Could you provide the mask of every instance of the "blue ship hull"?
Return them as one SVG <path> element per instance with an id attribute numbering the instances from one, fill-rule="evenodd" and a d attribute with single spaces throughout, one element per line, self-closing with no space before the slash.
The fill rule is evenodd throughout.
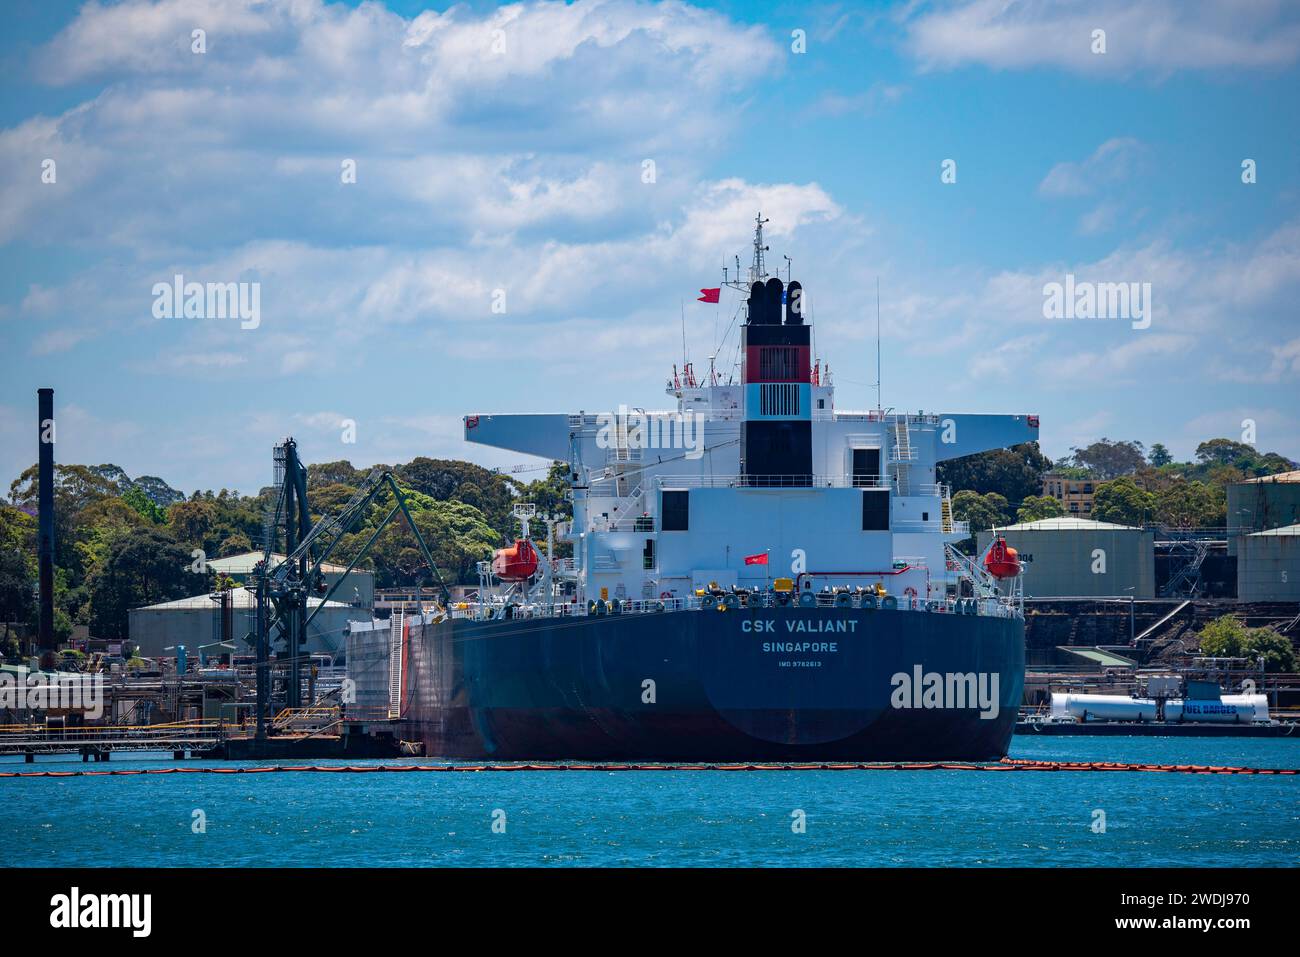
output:
<path id="1" fill-rule="evenodd" d="M 1005 756 L 1023 693 L 1024 622 L 1013 618 L 845 608 L 767 608 L 476 622 L 461 618 L 426 626 L 412 621 L 406 642 L 401 711 L 405 738 L 423 741 L 428 756 L 509 760 L 702 761 L 996 759 Z M 971 679 L 969 699 L 935 691 L 930 675 Z M 973 690 L 981 681 L 986 694 L 981 704 Z"/>

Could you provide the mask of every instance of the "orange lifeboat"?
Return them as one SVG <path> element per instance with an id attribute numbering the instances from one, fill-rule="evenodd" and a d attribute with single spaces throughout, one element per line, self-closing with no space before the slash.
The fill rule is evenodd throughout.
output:
<path id="1" fill-rule="evenodd" d="M 1008 546 L 1004 538 L 999 536 L 993 543 L 984 560 L 984 567 L 992 576 L 998 579 L 1005 579 L 1017 577 L 1023 569 L 1016 548 Z"/>
<path id="2" fill-rule="evenodd" d="M 536 573 L 539 561 L 539 554 L 529 539 L 517 539 L 513 546 L 496 550 L 492 564 L 492 571 L 501 581 L 526 581 Z"/>

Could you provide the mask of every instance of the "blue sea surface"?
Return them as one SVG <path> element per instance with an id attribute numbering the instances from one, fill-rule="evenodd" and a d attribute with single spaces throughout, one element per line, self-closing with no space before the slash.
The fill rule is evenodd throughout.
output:
<path id="1" fill-rule="evenodd" d="M 0 858 L 5 866 L 884 866 L 1295 866 L 1300 860 L 1300 776 L 1201 775 L 1133 772 L 813 771 L 527 771 L 521 772 L 360 774 L 280 773 L 253 775 L 192 774 L 0 779 Z M 1300 741 L 1259 739 L 1015 738 L 1012 757 L 1051 760 L 1300 768 Z M 118 754 L 110 764 L 83 764 L 76 757 L 0 766 L 5 770 L 95 770 L 175 766 L 167 759 L 125 760 Z M 201 811 L 207 829 L 195 833 L 196 811 Z M 807 827 L 797 833 L 798 811 Z"/>

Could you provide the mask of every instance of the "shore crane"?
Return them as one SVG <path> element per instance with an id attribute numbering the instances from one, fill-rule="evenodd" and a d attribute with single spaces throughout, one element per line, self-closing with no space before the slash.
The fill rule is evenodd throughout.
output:
<path id="1" fill-rule="evenodd" d="M 269 509 L 264 524 L 264 554 L 254 571 L 257 616 L 253 638 L 256 654 L 257 738 L 264 739 L 267 706 L 270 699 L 270 650 L 273 639 L 284 639 L 289 672 L 286 706 L 301 707 L 302 664 L 307 648 L 308 626 L 374 544 L 382 532 L 399 513 L 405 518 L 445 608 L 451 602 L 451 594 L 410 512 L 405 495 L 391 470 L 374 468 L 343 508 L 336 514 L 312 523 L 308 506 L 306 466 L 300 461 L 295 441 L 289 437 L 275 448 L 275 479 L 279 489 L 274 510 Z M 395 503 L 332 586 L 326 587 L 322 568 L 344 537 L 361 524 L 370 508 L 386 492 L 391 492 Z M 285 558 L 275 562 L 274 546 L 282 520 L 285 532 Z M 315 609 L 309 609 L 309 598 L 320 597 Z"/>

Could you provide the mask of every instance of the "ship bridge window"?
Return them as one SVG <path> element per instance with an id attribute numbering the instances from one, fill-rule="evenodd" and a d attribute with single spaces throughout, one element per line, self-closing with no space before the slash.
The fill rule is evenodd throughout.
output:
<path id="1" fill-rule="evenodd" d="M 865 489 L 863 493 L 862 524 L 862 531 L 889 531 L 889 489 Z"/>
<path id="2" fill-rule="evenodd" d="M 663 490 L 661 504 L 661 530 L 665 532 L 689 530 L 689 492 L 685 490 Z"/>

